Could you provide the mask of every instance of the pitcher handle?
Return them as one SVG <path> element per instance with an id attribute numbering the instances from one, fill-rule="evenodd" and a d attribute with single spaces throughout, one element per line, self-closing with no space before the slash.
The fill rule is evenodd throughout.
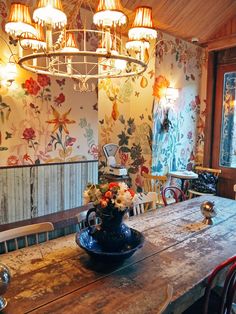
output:
<path id="1" fill-rule="evenodd" d="M 86 218 L 86 223 L 90 231 L 92 230 L 92 227 L 90 226 L 89 217 L 92 212 L 95 212 L 96 215 L 96 208 L 91 208 L 87 211 Z"/>

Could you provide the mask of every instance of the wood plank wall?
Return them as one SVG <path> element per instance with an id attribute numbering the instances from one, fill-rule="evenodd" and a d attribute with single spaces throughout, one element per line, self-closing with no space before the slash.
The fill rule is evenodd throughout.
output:
<path id="1" fill-rule="evenodd" d="M 88 162 L 83 162 L 63 164 L 37 166 L 27 167 L 5 168 L 0 169 L 0 224 L 8 223 L 36 217 L 76 207 L 81 206 L 83 202 L 83 192 L 88 182 L 98 183 L 98 161 L 90 161 Z"/>

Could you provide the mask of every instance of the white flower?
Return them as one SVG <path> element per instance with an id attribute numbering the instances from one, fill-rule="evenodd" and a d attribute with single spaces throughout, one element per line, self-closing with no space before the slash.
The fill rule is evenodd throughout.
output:
<path id="1" fill-rule="evenodd" d="M 119 182 L 119 184 L 120 190 L 125 191 L 128 189 L 128 188 L 127 184 L 123 182 Z"/>

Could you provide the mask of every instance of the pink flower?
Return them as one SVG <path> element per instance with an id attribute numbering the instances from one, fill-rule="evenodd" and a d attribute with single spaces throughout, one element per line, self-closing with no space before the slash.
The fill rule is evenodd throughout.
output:
<path id="1" fill-rule="evenodd" d="M 45 87 L 49 85 L 51 85 L 51 83 L 50 79 L 47 75 L 39 74 L 38 75 L 37 80 L 39 84 L 41 87 Z"/>
<path id="2" fill-rule="evenodd" d="M 15 166 L 19 164 L 19 158 L 18 160 L 17 156 L 12 155 L 8 157 L 7 161 L 7 165 L 10 166 Z"/>
<path id="3" fill-rule="evenodd" d="M 28 140 L 26 141 L 33 140 L 34 140 L 36 136 L 35 134 L 35 130 L 34 132 L 33 128 L 26 128 L 23 133 L 23 139 Z"/>
<path id="4" fill-rule="evenodd" d="M 89 153 L 95 158 L 93 159 L 98 159 L 98 155 L 99 151 L 97 146 L 94 144 L 90 147 Z"/>
<path id="5" fill-rule="evenodd" d="M 76 138 L 68 137 L 65 142 L 65 146 L 73 146 L 74 142 L 75 144 Z"/>
<path id="6" fill-rule="evenodd" d="M 37 95 L 38 91 L 39 93 L 40 88 L 36 81 L 31 77 L 29 78 L 31 79 L 26 80 L 24 86 L 24 87 L 27 91 L 29 94 L 33 95 Z"/>

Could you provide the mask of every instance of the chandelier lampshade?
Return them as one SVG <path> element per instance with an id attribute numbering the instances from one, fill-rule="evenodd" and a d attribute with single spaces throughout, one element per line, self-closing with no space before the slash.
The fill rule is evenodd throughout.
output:
<path id="1" fill-rule="evenodd" d="M 79 50 L 76 44 L 75 34 L 71 32 L 66 32 L 66 36 L 65 45 L 63 49 L 61 50 L 64 52 L 75 52 L 79 51 Z"/>
<path id="2" fill-rule="evenodd" d="M 155 39 L 157 36 L 157 32 L 154 27 L 153 23 L 152 14 L 152 8 L 150 7 L 138 7 L 135 12 L 135 18 L 131 28 L 128 33 L 129 39 L 134 40 L 138 40 L 147 39 L 145 40 Z"/>
<path id="3" fill-rule="evenodd" d="M 145 49 L 149 49 L 150 47 L 150 43 L 148 41 L 144 40 L 130 40 L 126 42 L 126 49 L 131 50 L 141 50 L 142 48 Z"/>
<path id="4" fill-rule="evenodd" d="M 95 25 L 102 27 L 121 26 L 127 23 L 127 16 L 124 14 L 122 4 L 121 6 L 120 0 L 99 0 L 98 6 L 96 12 L 93 17 L 93 21 Z"/>
<path id="5" fill-rule="evenodd" d="M 62 0 L 37 0 L 37 6 L 33 13 L 33 20 L 37 23 L 33 26 L 29 12 L 29 8 L 25 5 L 17 3 L 12 3 L 8 21 L 5 28 L 7 33 L 17 35 L 17 40 L 13 42 L 18 42 L 18 55 L 15 62 L 21 67 L 34 73 L 74 79 L 74 89 L 82 92 L 95 90 L 95 83 L 90 81 L 97 79 L 127 77 L 139 75 L 145 71 L 148 65 L 147 50 L 150 45 L 149 40 L 156 37 L 156 31 L 153 26 L 151 8 L 145 7 L 137 9 L 135 20 L 132 26 L 134 34 L 132 32 L 126 48 L 119 27 L 127 23 L 127 17 L 125 14 L 120 0 L 99 0 L 95 14 L 90 6 L 88 0 L 81 0 L 75 1 L 74 14 L 74 19 L 79 15 L 84 14 L 83 10 L 90 8 L 93 15 L 93 22 L 99 27 L 90 29 L 83 24 L 81 28 L 69 29 L 65 27 L 67 23 L 67 17 L 63 10 L 62 4 Z M 90 38 L 97 38 L 95 47 L 90 42 Z M 131 49 L 131 53 L 126 51 Z"/>
<path id="6" fill-rule="evenodd" d="M 54 28 L 59 27 L 57 28 L 61 28 L 64 27 L 67 23 L 67 17 L 63 10 L 62 4 L 60 0 L 38 0 L 38 4 L 36 9 L 34 10 L 33 15 L 33 20 L 38 23 L 42 25 L 46 24 L 50 25 Z"/>
<path id="7" fill-rule="evenodd" d="M 42 26 L 36 23 L 35 22 L 34 26 L 36 30 L 36 36 L 35 36 L 31 33 L 26 33 L 22 34 L 22 37 L 20 41 L 22 47 L 25 48 L 31 48 L 34 50 L 46 49 L 46 44 L 43 30 Z"/>
<path id="8" fill-rule="evenodd" d="M 36 35 L 36 31 L 32 24 L 32 22 L 29 11 L 29 7 L 23 4 L 17 3 L 12 3 L 10 8 L 10 12 L 8 20 L 5 26 L 5 30 L 8 34 L 16 36 L 20 36 L 21 34 L 26 32 L 31 34 Z"/>

